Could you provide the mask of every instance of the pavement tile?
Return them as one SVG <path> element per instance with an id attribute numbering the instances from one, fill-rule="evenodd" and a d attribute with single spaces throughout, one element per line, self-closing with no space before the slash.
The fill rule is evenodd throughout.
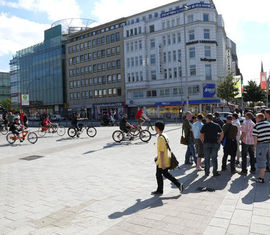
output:
<path id="1" fill-rule="evenodd" d="M 245 235 L 249 234 L 249 227 L 246 227 L 237 225 L 231 224 L 228 229 L 226 234 L 229 235 Z"/>
<path id="2" fill-rule="evenodd" d="M 233 224 L 243 226 L 248 226 L 249 228 L 251 221 L 252 215 L 252 211 L 240 210 L 236 209 L 231 220 L 231 224 Z"/>
<path id="3" fill-rule="evenodd" d="M 218 235 L 225 235 L 226 233 L 226 229 L 220 227 L 208 226 L 206 230 L 204 231 L 203 235 L 215 235 L 213 234 Z"/>
<path id="4" fill-rule="evenodd" d="M 259 234 L 264 235 L 269 235 L 270 233 L 270 225 L 259 224 L 253 223 L 251 225 L 250 232 Z"/>
<path id="5" fill-rule="evenodd" d="M 229 219 L 220 218 L 216 218 L 216 217 L 212 219 L 209 225 L 211 226 L 220 227 L 226 229 L 228 228 L 230 221 Z"/>

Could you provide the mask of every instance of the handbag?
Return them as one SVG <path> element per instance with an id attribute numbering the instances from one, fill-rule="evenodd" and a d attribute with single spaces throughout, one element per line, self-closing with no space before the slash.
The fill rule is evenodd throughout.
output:
<path id="1" fill-rule="evenodd" d="M 166 138 L 162 135 L 161 136 L 165 139 L 166 145 L 168 149 L 171 153 L 171 163 L 169 169 L 172 170 L 173 170 L 179 166 L 179 163 L 176 157 L 173 152 L 172 152 L 170 147 L 168 143 Z"/>
<path id="2" fill-rule="evenodd" d="M 180 140 L 180 144 L 187 145 L 188 145 L 186 138 L 183 136 L 183 127 L 182 130 L 182 135 Z"/>

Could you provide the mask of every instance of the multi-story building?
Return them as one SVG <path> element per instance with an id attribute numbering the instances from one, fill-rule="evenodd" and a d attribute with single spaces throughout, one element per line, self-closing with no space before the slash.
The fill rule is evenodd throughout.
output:
<path id="1" fill-rule="evenodd" d="M 222 101 L 217 97 L 216 88 L 220 77 L 226 76 L 228 67 L 227 51 L 227 38 L 222 17 L 218 13 L 212 0 L 181 0 L 163 6 L 128 17 L 124 32 L 125 64 L 126 96 L 127 103 L 130 116 L 135 114 L 138 106 L 142 105 L 147 108 L 148 115 L 152 117 L 172 117 L 177 116 L 183 105 L 191 110 L 195 112 L 210 111 L 213 105 L 219 104 Z"/>
<path id="2" fill-rule="evenodd" d="M 0 101 L 4 100 L 8 98 L 10 98 L 10 74 L 6 72 L 0 72 Z"/>
<path id="3" fill-rule="evenodd" d="M 20 94 L 29 94 L 30 105 L 23 108 L 32 115 L 44 112 L 51 113 L 62 113 L 64 109 L 64 66 L 64 55 L 65 51 L 64 44 L 65 40 L 62 34 L 62 25 L 58 25 L 49 29 L 44 32 L 44 40 L 43 42 L 22 50 L 18 51 L 10 62 L 11 95 L 12 99 L 12 105 L 15 107 L 19 107 L 20 103 Z"/>
<path id="4" fill-rule="evenodd" d="M 124 17 L 117 20 L 69 35 L 67 45 L 66 63 L 67 85 L 67 102 L 70 110 L 77 112 L 83 110 L 87 110 L 88 116 L 92 118 L 97 118 L 99 114 L 114 112 L 115 113 L 121 115 L 125 106 L 125 92 L 124 69 L 123 29 L 126 21 Z"/>

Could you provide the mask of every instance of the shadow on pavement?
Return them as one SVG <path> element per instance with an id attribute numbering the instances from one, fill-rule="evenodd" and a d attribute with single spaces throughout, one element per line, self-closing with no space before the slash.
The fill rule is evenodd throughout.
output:
<path id="1" fill-rule="evenodd" d="M 69 140 L 73 140 L 74 139 L 70 137 L 66 137 L 66 138 L 57 139 L 56 141 L 58 142 L 63 141 Z"/>
<path id="2" fill-rule="evenodd" d="M 232 194 L 237 194 L 242 191 L 246 189 L 246 187 L 247 189 L 249 185 L 248 183 L 250 179 L 252 176 L 253 175 L 250 175 L 246 176 L 240 176 L 232 181 L 231 186 L 230 184 L 229 192 L 234 193 Z"/>
<path id="3" fill-rule="evenodd" d="M 135 204 L 121 212 L 115 212 L 108 216 L 109 219 L 115 219 L 119 218 L 123 216 L 130 215 L 135 213 L 146 208 L 154 208 L 158 207 L 163 206 L 163 200 L 174 200 L 178 199 L 181 195 L 177 195 L 179 196 L 167 197 L 161 197 L 155 196 L 150 198 L 143 201 L 140 200 L 142 199 L 137 199 Z"/>

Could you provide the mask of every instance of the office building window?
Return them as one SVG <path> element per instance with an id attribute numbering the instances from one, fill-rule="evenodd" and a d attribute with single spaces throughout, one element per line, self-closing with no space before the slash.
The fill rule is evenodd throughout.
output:
<path id="1" fill-rule="evenodd" d="M 131 81 L 130 73 L 127 74 L 128 80 L 129 84 Z"/>
<path id="2" fill-rule="evenodd" d="M 192 31 L 189 31 L 189 39 L 190 41 L 195 39 L 195 34 L 194 30 L 190 30 Z"/>
<path id="3" fill-rule="evenodd" d="M 154 25 L 150 25 L 149 28 L 149 32 L 151 33 L 155 32 L 155 28 Z"/>
<path id="4" fill-rule="evenodd" d="M 113 82 L 117 82 L 117 75 L 115 74 L 112 75 L 112 80 Z"/>
<path id="5" fill-rule="evenodd" d="M 155 55 L 151 55 L 151 65 L 155 65 L 156 63 L 156 59 Z"/>
<path id="6" fill-rule="evenodd" d="M 139 79 L 139 72 L 136 72 L 136 80 L 138 83 Z"/>
<path id="7" fill-rule="evenodd" d="M 173 44 L 177 43 L 176 42 L 176 34 L 173 34 L 172 36 L 173 40 Z"/>
<path id="8" fill-rule="evenodd" d="M 177 40 L 179 44 L 181 41 L 181 33 L 178 33 L 177 36 Z"/>
<path id="9" fill-rule="evenodd" d="M 211 57 L 211 47 L 209 46 L 205 46 L 204 50 L 205 48 L 205 56 L 206 58 Z"/>
<path id="10" fill-rule="evenodd" d="M 133 42 L 131 42 L 130 46 L 130 50 L 133 51 Z"/>
<path id="11" fill-rule="evenodd" d="M 168 52 L 168 61 L 170 64 L 171 60 L 171 52 Z"/>
<path id="12" fill-rule="evenodd" d="M 167 61 L 167 53 L 165 51 L 163 54 L 163 62 L 166 63 Z"/>
<path id="13" fill-rule="evenodd" d="M 210 39 L 210 30 L 208 29 L 204 29 L 204 39 Z"/>
<path id="14" fill-rule="evenodd" d="M 172 27 L 176 26 L 175 25 L 175 19 L 172 19 Z"/>
<path id="15" fill-rule="evenodd" d="M 116 49 L 116 53 L 119 54 L 120 54 L 120 46 L 117 46 Z"/>
<path id="16" fill-rule="evenodd" d="M 143 33 L 142 32 L 141 27 L 138 28 L 139 34 Z"/>
<path id="17" fill-rule="evenodd" d="M 212 76 L 211 65 L 210 64 L 206 64 L 205 67 L 205 72 L 206 80 L 212 80 Z"/>
<path id="18" fill-rule="evenodd" d="M 115 41 L 115 34 L 112 34 L 111 37 L 111 42 L 114 43 Z"/>
<path id="19" fill-rule="evenodd" d="M 108 95 L 111 96 L 112 94 L 112 89 L 110 87 L 108 90 Z"/>
<path id="20" fill-rule="evenodd" d="M 164 69 L 164 79 L 167 79 L 167 69 Z"/>
<path id="21" fill-rule="evenodd" d="M 177 25 L 180 25 L 180 18 L 177 18 L 176 23 L 177 21 Z"/>
<path id="22" fill-rule="evenodd" d="M 189 57 L 191 58 L 195 58 L 195 47 L 191 47 L 193 48 L 189 48 Z"/>
<path id="23" fill-rule="evenodd" d="M 120 33 L 118 32 L 114 35 L 116 35 L 116 41 L 119 41 L 120 39 Z"/>
<path id="24" fill-rule="evenodd" d="M 137 35 L 138 33 L 137 28 L 135 28 L 134 31 L 134 35 Z"/>
<path id="25" fill-rule="evenodd" d="M 139 49 L 142 49 L 142 42 L 143 41 L 139 40 Z"/>
<path id="26" fill-rule="evenodd" d="M 130 67 L 130 58 L 128 58 L 127 61 L 127 67 Z"/>
<path id="27" fill-rule="evenodd" d="M 181 61 L 181 49 L 178 49 L 178 61 Z"/>
<path id="28" fill-rule="evenodd" d="M 135 60 L 135 66 L 138 66 L 139 64 L 138 57 L 136 55 Z"/>
<path id="29" fill-rule="evenodd" d="M 205 13 L 203 15 L 203 20 L 204 22 L 208 22 L 209 20 L 209 14 Z"/>
<path id="30" fill-rule="evenodd" d="M 170 68 L 168 69 L 169 73 L 169 79 L 172 79 L 172 69 Z"/>
<path id="31" fill-rule="evenodd" d="M 121 74 L 117 74 L 117 80 L 118 82 L 121 81 Z"/>
<path id="32" fill-rule="evenodd" d="M 138 49 L 138 42 L 136 40 L 134 43 L 135 51 Z"/>
<path id="33" fill-rule="evenodd" d="M 174 79 L 177 79 L 177 68 L 174 68 Z"/>
<path id="34" fill-rule="evenodd" d="M 73 86 L 73 81 L 70 81 L 69 84 L 69 88 L 71 88 L 72 90 Z"/>
<path id="35" fill-rule="evenodd" d="M 164 31 L 165 27 L 165 22 L 163 20 L 162 24 L 162 28 Z"/>
<path id="36" fill-rule="evenodd" d="M 173 51 L 173 61 L 176 62 L 177 58 L 176 51 Z"/>
<path id="37" fill-rule="evenodd" d="M 170 35 L 167 35 L 167 41 L 168 45 L 171 45 L 171 39 Z"/>
<path id="38" fill-rule="evenodd" d="M 126 51 L 129 52 L 129 43 L 127 43 L 126 46 Z"/>
<path id="39" fill-rule="evenodd" d="M 151 39 L 150 42 L 150 48 L 153 49 L 155 48 L 155 39 Z"/>
<path id="40" fill-rule="evenodd" d="M 121 66 L 121 61 L 119 60 L 116 61 L 117 68 L 120 68 Z"/>
<path id="41" fill-rule="evenodd" d="M 149 90 L 151 91 L 147 91 L 147 97 L 156 97 L 157 95 L 157 94 L 156 90 Z"/>
<path id="42" fill-rule="evenodd" d="M 152 80 L 156 80 L 156 71 L 154 70 L 155 71 L 151 71 L 151 78 Z"/>
<path id="43" fill-rule="evenodd" d="M 170 28 L 170 21 L 167 21 L 167 28 Z"/>
<path id="44" fill-rule="evenodd" d="M 192 23 L 194 20 L 194 19 L 193 15 L 188 15 L 187 20 L 188 23 Z"/>
<path id="45" fill-rule="evenodd" d="M 196 65 L 190 65 L 190 76 L 196 76 Z"/>
<path id="46" fill-rule="evenodd" d="M 143 81 L 143 73 L 144 72 L 140 71 L 140 81 Z"/>
<path id="47" fill-rule="evenodd" d="M 166 46 L 166 38 L 167 37 L 163 36 L 163 46 Z"/>
<path id="48" fill-rule="evenodd" d="M 134 67 L 134 58 L 131 58 L 131 67 Z"/>

